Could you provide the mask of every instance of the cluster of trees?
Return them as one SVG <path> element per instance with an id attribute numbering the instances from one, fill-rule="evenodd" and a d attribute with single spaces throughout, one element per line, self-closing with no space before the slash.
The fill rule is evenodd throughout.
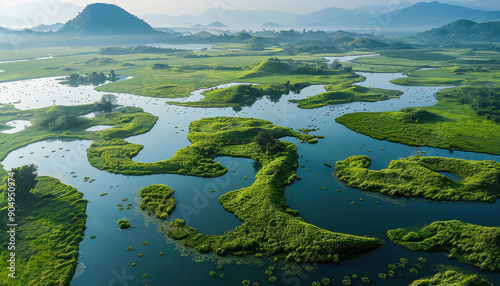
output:
<path id="1" fill-rule="evenodd" d="M 61 83 L 65 84 L 68 84 L 73 87 L 76 87 L 80 85 L 92 85 L 96 86 L 104 83 L 109 80 L 110 81 L 116 81 L 118 78 L 114 70 L 111 70 L 109 76 L 101 72 L 101 73 L 94 72 L 85 74 L 86 75 L 81 75 L 74 73 L 67 77 L 64 82 Z"/>
<path id="2" fill-rule="evenodd" d="M 41 112 L 35 115 L 35 126 L 43 129 L 47 129 L 51 131 L 62 131 L 77 127 L 81 127 L 85 120 L 76 116 L 75 114 L 68 111 L 62 110 L 56 107 L 52 107 L 45 112 Z"/>
<path id="3" fill-rule="evenodd" d="M 448 98 L 469 106 L 480 116 L 484 116 L 488 119 L 500 123 L 500 88 L 481 86 L 482 87 L 472 86 L 467 86 L 456 89 L 443 91 L 438 94 L 439 98 Z"/>
<path id="4" fill-rule="evenodd" d="M 16 188 L 16 192 L 22 196 L 30 192 L 31 189 L 35 188 L 37 181 L 38 171 L 38 166 L 34 164 L 30 164 L 26 165 L 17 168 L 13 168 L 11 171 L 13 174 L 12 179 L 13 177 L 15 184 Z"/>
<path id="5" fill-rule="evenodd" d="M 117 99 L 115 95 L 111 94 L 106 94 L 102 96 L 100 101 L 94 103 L 94 110 L 99 113 L 100 112 L 111 112 L 114 108 L 118 106 L 117 103 Z"/>
<path id="6" fill-rule="evenodd" d="M 273 137 L 270 133 L 264 131 L 260 131 L 253 139 L 258 144 L 262 151 L 268 152 L 272 154 L 276 154 L 280 152 L 284 149 L 284 147 L 281 142 Z"/>

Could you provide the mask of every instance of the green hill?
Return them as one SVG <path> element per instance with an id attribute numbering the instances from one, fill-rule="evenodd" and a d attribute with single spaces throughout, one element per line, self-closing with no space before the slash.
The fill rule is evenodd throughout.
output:
<path id="1" fill-rule="evenodd" d="M 57 33 L 62 34 L 81 35 L 90 36 L 115 35 L 153 34 L 157 34 L 161 33 L 155 30 L 145 22 L 121 8 L 115 5 L 109 4 L 96 3 L 87 6 L 79 15 L 72 20 L 66 23 Z"/>
<path id="2" fill-rule="evenodd" d="M 290 64 L 282 61 L 272 60 L 269 60 L 262 62 L 250 70 L 245 72 L 241 74 L 238 78 L 251 78 L 263 76 L 267 75 L 282 74 L 286 74 L 291 72 L 295 68 Z"/>
<path id="3" fill-rule="evenodd" d="M 388 46 L 387 44 L 376 40 L 365 38 L 361 38 L 345 44 L 346 47 L 355 48 L 366 48 L 370 49 L 375 48 L 383 48 Z"/>
<path id="4" fill-rule="evenodd" d="M 495 22 L 477 23 L 473 21 L 461 19 L 438 28 L 432 29 L 421 33 L 417 35 L 417 38 L 432 42 L 455 41 L 475 41 L 498 42 L 500 41 L 500 22 Z"/>

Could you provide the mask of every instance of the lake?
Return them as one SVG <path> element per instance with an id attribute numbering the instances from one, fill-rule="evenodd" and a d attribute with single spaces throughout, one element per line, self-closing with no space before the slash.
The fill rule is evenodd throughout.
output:
<path id="1" fill-rule="evenodd" d="M 386 230 L 403 227 L 420 226 L 439 220 L 458 220 L 488 226 L 500 226 L 500 217 L 491 215 L 500 211 L 499 204 L 434 202 L 418 199 L 394 199 L 373 193 L 368 193 L 345 187 L 332 176 L 333 169 L 326 167 L 323 162 L 334 166 L 336 161 L 355 155 L 366 155 L 372 158 L 371 170 L 385 168 L 391 160 L 415 155 L 419 152 L 413 147 L 377 140 L 358 134 L 335 122 L 335 118 L 343 114 L 360 111 L 391 111 L 407 107 L 428 106 L 436 103 L 435 93 L 445 87 L 400 86 L 389 83 L 391 79 L 403 77 L 401 73 L 359 73 L 368 79 L 359 85 L 404 91 L 401 98 L 372 103 L 352 103 L 327 106 L 312 110 L 301 109 L 287 100 L 308 97 L 324 91 L 324 86 L 316 85 L 305 88 L 298 94 L 283 95 L 277 103 L 265 97 L 238 112 L 230 108 L 192 108 L 169 105 L 165 99 L 145 97 L 127 94 L 116 94 L 119 104 L 140 107 L 160 118 L 150 132 L 125 139 L 130 142 L 144 145 L 144 149 L 133 159 L 142 162 L 151 162 L 171 158 L 177 150 L 191 144 L 186 138 L 190 122 L 206 117 L 223 116 L 255 117 L 271 121 L 275 124 L 295 128 L 317 128 L 312 134 L 326 136 L 315 145 L 303 144 L 292 138 L 283 139 L 297 144 L 300 166 L 296 173 L 303 179 L 285 188 L 285 196 L 291 208 L 298 210 L 304 221 L 335 232 L 383 238 L 386 244 L 365 256 L 335 265 L 319 265 L 312 272 L 291 278 L 276 270 L 277 285 L 299 285 L 302 281 L 308 285 L 325 277 L 334 278 L 338 286 L 343 276 L 355 274 L 370 277 L 371 285 L 406 285 L 415 279 L 433 273 L 430 264 L 446 264 L 477 271 L 477 269 L 445 258 L 443 253 L 414 253 L 392 243 L 386 237 Z M 221 234 L 238 226 L 241 222 L 222 208 L 218 201 L 219 196 L 232 190 L 251 185 L 257 170 L 250 159 L 223 157 L 215 159 L 230 169 L 225 176 L 210 179 L 168 174 L 144 176 L 128 176 L 112 174 L 94 168 L 88 163 L 85 151 L 92 141 L 66 140 L 57 139 L 34 143 L 11 152 L 2 163 L 8 169 L 30 163 L 38 164 L 40 174 L 53 176 L 83 192 L 85 199 L 89 200 L 87 227 L 80 249 L 79 265 L 71 284 L 88 285 L 239 285 L 246 279 L 266 285 L 268 277 L 264 274 L 265 266 L 250 267 L 244 263 L 257 263 L 255 259 L 236 259 L 237 263 L 227 264 L 222 272 L 228 275 L 226 279 L 208 277 L 208 272 L 215 269 L 215 255 L 199 255 L 171 240 L 157 229 L 162 223 L 139 209 L 139 190 L 151 184 L 167 184 L 176 191 L 177 207 L 172 216 L 182 218 L 201 233 Z M 58 84 L 57 77 L 4 83 L 0 103 L 12 103 L 22 110 L 50 106 L 55 104 L 78 105 L 98 101 L 103 93 L 95 91 L 92 86 L 69 87 Z M 380 281 L 378 273 L 387 271 L 387 264 L 396 262 L 404 256 L 414 263 L 419 255 L 428 258 L 427 266 L 417 275 L 408 274 L 395 278 Z M 437 156 L 499 161 L 498 156 L 421 147 L 419 151 L 426 151 L 426 156 Z M 123 218 L 129 218 L 133 228 L 120 231 L 116 221 Z M 132 204 L 131 209 L 119 211 L 117 203 Z M 499 282 L 500 274 L 482 273 Z M 192 94 L 197 99 L 202 98 L 200 90 Z M 86 176 L 96 180 L 91 183 L 83 181 Z M 352 206 L 349 199 L 358 202 L 360 207 Z M 96 235 L 97 239 L 89 240 L 90 235 Z M 147 246 L 142 245 L 141 241 L 149 241 Z M 147 278 L 140 277 L 144 273 L 149 273 Z M 125 251 L 131 245 L 134 251 Z M 133 262 L 137 263 L 136 267 L 129 266 Z"/>

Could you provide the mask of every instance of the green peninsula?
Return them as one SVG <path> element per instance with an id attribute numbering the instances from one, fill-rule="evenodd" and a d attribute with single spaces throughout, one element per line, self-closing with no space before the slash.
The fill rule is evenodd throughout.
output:
<path id="1" fill-rule="evenodd" d="M 391 161 L 387 168 L 379 171 L 369 170 L 371 159 L 365 156 L 354 156 L 336 163 L 335 170 L 337 177 L 351 187 L 366 191 L 379 192 L 385 195 L 411 197 L 420 197 L 433 200 L 494 202 L 500 195 L 500 164 L 493 161 L 470 161 L 461 159 L 438 157 L 410 157 Z M 450 173 L 460 177 L 460 181 L 454 181 L 438 172 Z"/>
<path id="2" fill-rule="evenodd" d="M 463 263 L 478 267 L 484 270 L 495 271 L 500 271 L 500 248 L 499 244 L 500 238 L 500 227 L 487 227 L 465 223 L 458 221 L 438 221 L 424 227 L 417 231 L 412 231 L 404 229 L 389 230 L 387 233 L 390 240 L 413 251 L 426 251 L 430 252 L 441 251 L 449 252 L 448 258 L 454 258 Z"/>

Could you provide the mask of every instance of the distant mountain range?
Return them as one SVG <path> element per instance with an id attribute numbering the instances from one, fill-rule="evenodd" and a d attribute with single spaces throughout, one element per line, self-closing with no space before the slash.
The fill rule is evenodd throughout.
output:
<path id="1" fill-rule="evenodd" d="M 420 33 L 415 37 L 430 42 L 459 41 L 477 41 L 500 42 L 500 22 L 493 22 L 479 23 L 468 20 L 457 20 L 444 26 Z"/>
<path id="2" fill-rule="evenodd" d="M 0 12 L 0 26 L 16 28 L 29 28 L 41 25 L 51 25 L 57 23 L 65 23 L 78 15 L 84 8 L 67 2 L 56 0 L 46 0 L 42 2 L 28 2 L 12 6 L 8 6 Z"/>
<path id="3" fill-rule="evenodd" d="M 408 29 L 418 31 L 441 26 L 456 20 L 463 19 L 479 22 L 496 21 L 500 20 L 500 11 L 485 11 L 462 6 L 435 2 L 421 2 L 416 4 L 401 3 L 394 7 L 382 6 L 368 6 L 355 9 L 326 8 L 319 11 L 303 15 L 269 10 L 232 10 L 210 9 L 197 16 L 172 16 L 164 15 L 144 16 L 145 20 L 155 27 L 166 26 L 172 27 L 191 26 L 198 24 L 206 24 L 219 21 L 232 28 L 252 28 L 257 29 L 270 22 L 277 24 L 276 28 L 313 28 L 329 30 L 345 29 L 350 30 L 362 30 L 366 32 L 370 30 L 397 29 L 401 30 Z"/>
<path id="4" fill-rule="evenodd" d="M 413 5 L 406 2 L 400 2 L 394 5 L 378 6 L 366 6 L 355 9 L 327 8 L 309 14 L 298 14 L 269 10 L 227 10 L 212 8 L 197 16 L 142 15 L 141 17 L 150 25 L 154 27 L 180 27 L 201 29 L 205 28 L 225 30 L 232 29 L 299 29 L 346 30 L 368 32 L 382 32 L 386 30 L 396 30 L 421 31 L 442 26 L 453 21 L 464 19 L 480 23 L 500 20 L 500 11 L 488 11 L 478 8 L 488 4 L 491 7 L 500 7 L 500 1 L 496 4 L 491 4 L 491 0 L 477 0 L 463 4 L 447 0 L 448 4 L 436 2 L 421 2 Z M 84 8 L 59 0 L 47 0 L 43 2 L 26 3 L 9 7 L 0 12 L 0 26 L 7 27 L 32 27 L 43 25 L 42 29 L 58 22 L 65 23 L 76 17 Z M 94 18 L 96 23 L 88 22 L 90 26 L 98 26 L 103 20 L 109 20 L 113 17 L 121 18 L 117 11 L 101 12 L 102 19 Z M 34 17 L 36 11 L 53 11 L 49 17 Z M 72 27 L 84 33 L 86 28 L 82 26 L 76 27 L 74 22 Z M 135 26 L 139 23 L 136 19 L 128 25 Z M 142 24 L 142 29 L 149 30 L 146 26 Z M 122 22 L 125 28 L 128 23 Z M 89 33 L 93 31 L 91 27 Z"/>

